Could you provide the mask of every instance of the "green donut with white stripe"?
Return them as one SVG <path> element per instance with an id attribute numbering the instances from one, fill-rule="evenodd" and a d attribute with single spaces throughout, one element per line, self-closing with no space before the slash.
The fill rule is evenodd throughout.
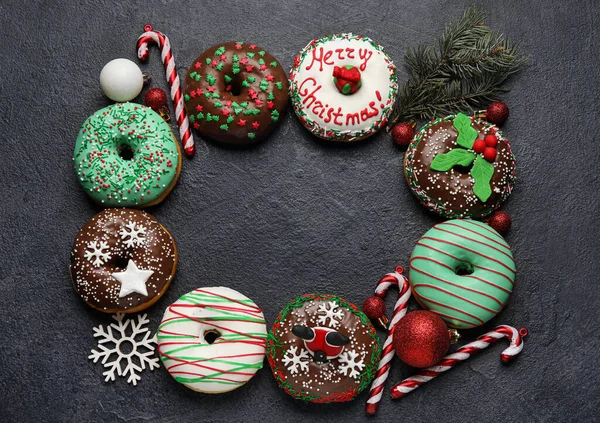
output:
<path id="1" fill-rule="evenodd" d="M 437 224 L 421 237 L 412 253 L 410 261 L 409 281 L 415 298 L 422 307 L 436 313 L 451 327 L 465 329 L 481 326 L 502 310 L 511 295 L 515 283 L 516 269 L 512 252 L 510 247 L 501 235 L 488 225 L 478 221 L 462 219 L 456 219 Z"/>

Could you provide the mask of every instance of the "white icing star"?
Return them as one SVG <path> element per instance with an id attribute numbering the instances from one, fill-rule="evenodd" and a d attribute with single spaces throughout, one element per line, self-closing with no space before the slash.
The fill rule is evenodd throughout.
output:
<path id="1" fill-rule="evenodd" d="M 147 296 L 148 295 L 147 291 L 146 282 L 155 271 L 149 270 L 142 270 L 137 267 L 133 260 L 129 260 L 126 270 L 122 272 L 112 273 L 112 277 L 121 283 L 121 288 L 119 294 L 119 298 L 124 297 L 134 292 Z"/>

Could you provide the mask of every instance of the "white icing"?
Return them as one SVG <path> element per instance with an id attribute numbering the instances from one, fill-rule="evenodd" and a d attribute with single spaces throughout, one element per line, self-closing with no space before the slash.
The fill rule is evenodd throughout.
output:
<path id="1" fill-rule="evenodd" d="M 214 394 L 230 391 L 248 382 L 262 366 L 266 350 L 266 342 L 267 330 L 263 314 L 253 301 L 236 291 L 225 287 L 198 288 L 184 296 L 167 308 L 158 331 L 158 350 L 166 369 L 179 382 L 196 391 Z M 218 332 L 219 336 L 211 345 L 206 341 L 205 336 L 208 332 Z"/>
<path id="2" fill-rule="evenodd" d="M 121 298 L 131 294 L 135 292 L 146 296 L 148 295 L 147 290 L 146 283 L 155 271 L 149 270 L 143 270 L 138 268 L 134 261 L 130 259 L 125 271 L 121 272 L 112 273 L 112 277 L 121 283 L 120 291 L 118 296 Z"/>
<path id="3" fill-rule="evenodd" d="M 355 39 L 346 39 L 343 34 L 330 41 L 317 41 L 315 48 L 310 49 L 299 64 L 293 69 L 290 75 L 292 86 L 296 88 L 302 103 L 294 102 L 294 106 L 306 114 L 306 118 L 318 124 L 323 131 L 332 129 L 344 132 L 351 136 L 370 129 L 373 125 L 382 126 L 382 116 L 387 118 L 394 104 L 397 85 L 395 78 L 391 76 L 389 67 L 393 65 L 384 53 L 373 46 L 369 38 Z M 344 95 L 338 91 L 333 80 L 334 66 L 342 67 L 347 65 L 355 66 L 360 69 L 362 86 L 355 94 Z M 313 43 L 307 45 L 306 51 Z M 395 73 L 394 67 L 391 75 Z"/>

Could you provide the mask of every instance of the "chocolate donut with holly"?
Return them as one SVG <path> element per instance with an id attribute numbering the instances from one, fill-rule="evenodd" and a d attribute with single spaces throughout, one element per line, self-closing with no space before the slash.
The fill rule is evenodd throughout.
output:
<path id="1" fill-rule="evenodd" d="M 287 108 L 288 100 L 288 82 L 286 74 L 277 60 L 263 49 L 253 44 L 249 44 L 239 41 L 218 44 L 208 49 L 197 58 L 190 67 L 185 78 L 184 89 L 185 106 L 192 126 L 204 137 L 230 144 L 246 144 L 260 141 L 268 135 L 280 121 Z"/>
<path id="2" fill-rule="evenodd" d="M 335 34 L 316 39 L 310 42 L 295 59 L 290 75 L 290 95 L 296 114 L 307 129 L 316 136 L 329 140 L 351 142 L 366 138 L 377 132 L 386 122 L 394 107 L 397 90 L 396 67 L 380 45 L 367 37 L 351 34 Z"/>
<path id="3" fill-rule="evenodd" d="M 516 162 L 508 140 L 498 127 L 485 121 L 472 118 L 464 114 L 459 114 L 436 119 L 423 126 L 413 139 L 407 150 L 404 160 L 404 176 L 413 193 L 421 203 L 432 211 L 446 218 L 481 218 L 487 216 L 500 207 L 510 194 L 516 179 Z"/>
<path id="4" fill-rule="evenodd" d="M 296 298 L 283 309 L 272 328 L 267 338 L 267 355 L 274 377 L 286 393 L 300 400 L 318 403 L 339 402 L 349 401 L 369 386 L 376 371 L 380 356 L 379 339 L 367 316 L 354 305 L 334 295 L 308 294 Z"/>

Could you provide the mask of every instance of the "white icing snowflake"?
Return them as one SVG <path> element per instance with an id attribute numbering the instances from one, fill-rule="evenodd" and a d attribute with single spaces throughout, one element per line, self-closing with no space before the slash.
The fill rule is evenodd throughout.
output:
<path id="1" fill-rule="evenodd" d="M 111 256 L 109 252 L 103 250 L 108 250 L 109 248 L 108 244 L 103 241 L 92 241 L 87 245 L 87 249 L 85 252 L 84 257 L 89 261 L 96 267 L 98 267 L 105 263 L 109 260 Z"/>
<path id="2" fill-rule="evenodd" d="M 364 363 L 362 358 L 359 358 L 359 354 L 352 350 L 353 351 L 348 351 L 341 354 L 338 359 L 340 365 L 338 370 L 342 375 L 348 376 L 348 371 L 350 371 L 349 377 L 356 378 L 360 375 L 360 371 L 364 370 Z"/>
<path id="3" fill-rule="evenodd" d="M 286 352 L 283 358 L 283 362 L 290 374 L 297 374 L 299 369 L 305 371 L 309 370 L 308 363 L 310 359 L 308 351 L 303 348 L 298 352 L 298 348 L 295 346 L 291 346 Z"/>
<path id="4" fill-rule="evenodd" d="M 146 229 L 143 225 L 138 225 L 136 230 L 136 223 L 131 221 L 123 227 L 119 232 L 124 242 L 127 247 L 131 247 L 135 245 L 142 245 L 145 241 Z"/>
<path id="5" fill-rule="evenodd" d="M 318 320 L 319 324 L 326 325 L 332 328 L 336 328 L 339 326 L 344 314 L 341 308 L 333 301 L 330 301 L 324 304 L 320 304 L 317 311 Z M 319 314 L 323 312 L 326 314 Z M 329 323 L 326 321 L 329 320 Z M 329 306 L 329 308 L 326 307 Z"/>
<path id="6" fill-rule="evenodd" d="M 106 382 L 115 380 L 115 374 L 122 377 L 129 376 L 127 381 L 135 386 L 141 377 L 138 373 L 144 370 L 147 364 L 150 370 L 159 367 L 159 359 L 151 357 L 154 353 L 155 337 L 151 337 L 151 331 L 143 325 L 148 324 L 147 314 L 137 315 L 137 324 L 135 318 L 124 320 L 125 314 L 119 313 L 112 316 L 117 323 L 112 323 L 105 328 L 100 325 L 94 328 L 94 337 L 100 337 L 97 346 L 98 350 L 92 349 L 88 359 L 92 359 L 95 364 L 100 358 L 104 367 L 108 369 L 103 373 Z M 125 342 L 131 346 L 131 352 L 124 352 L 121 347 Z M 112 361 L 108 361 L 115 353 L 117 357 Z M 143 338 L 138 341 L 139 336 Z"/>

